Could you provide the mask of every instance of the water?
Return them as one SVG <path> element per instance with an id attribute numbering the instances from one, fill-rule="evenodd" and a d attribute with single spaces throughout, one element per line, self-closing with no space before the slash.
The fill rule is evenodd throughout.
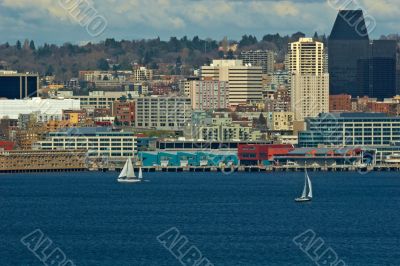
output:
<path id="1" fill-rule="evenodd" d="M 151 182 L 133 185 L 119 184 L 115 181 L 116 173 L 54 173 L 30 175 L 0 175 L 0 217 L 1 221 L 0 250 L 0 265 L 44 265 L 20 242 L 20 238 L 39 228 L 77 265 L 144 265 L 148 266 L 181 265 L 157 240 L 157 236 L 172 227 L 176 227 L 215 265 L 316 265 L 291 240 L 305 230 L 311 229 L 349 265 L 400 265 L 400 175 L 396 173 L 373 173 L 366 175 L 351 173 L 310 173 L 313 183 L 315 200 L 311 203 L 297 205 L 293 199 L 301 194 L 304 180 L 302 173 L 263 173 L 226 175 L 214 173 L 159 173 L 145 174 Z"/>

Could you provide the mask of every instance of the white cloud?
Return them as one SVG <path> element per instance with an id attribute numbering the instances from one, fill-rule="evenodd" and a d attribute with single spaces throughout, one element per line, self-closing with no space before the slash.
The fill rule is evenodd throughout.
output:
<path id="1" fill-rule="evenodd" d="M 275 12 L 280 16 L 296 16 L 300 14 L 299 10 L 295 4 L 291 2 L 287 1 L 283 2 L 275 3 L 273 7 Z"/>
<path id="2" fill-rule="evenodd" d="M 195 1 L 183 0 L 98 0 L 94 1 L 90 0 L 97 11 L 107 19 L 110 30 L 107 37 L 130 36 L 137 36 L 178 35 L 222 36 L 227 35 L 234 38 L 246 33 L 251 34 L 260 34 L 280 32 L 284 34 L 302 31 L 310 35 L 315 31 L 329 34 L 335 18 L 337 11 L 327 4 L 326 0 L 247 1 L 211 0 L 199 0 Z M 78 29 L 77 22 L 59 5 L 59 1 L 67 0 L 0 0 L 0 14 L 18 22 L 13 28 L 19 26 L 21 35 L 34 35 L 56 27 L 79 30 L 84 33 L 83 29 Z M 400 8 L 397 3 L 400 0 L 358 0 L 368 13 L 377 20 L 379 34 L 386 33 L 385 30 L 393 31 L 400 15 Z M 5 10 L 10 10 L 15 13 L 7 14 Z M 1 24 L 0 29 L 3 27 L 7 28 L 6 24 Z M 31 24 L 37 22 L 37 28 Z M 24 28 L 22 24 L 31 25 Z"/>
<path id="3" fill-rule="evenodd" d="M 57 17 L 61 19 L 66 19 L 68 16 L 67 12 L 60 6 L 58 1 L 46 0 L 33 0 L 35 1 L 29 0 L 3 0 L 0 4 L 6 7 L 9 7 L 24 10 L 29 10 L 32 12 L 38 12 L 43 13 L 41 12 L 45 11 L 50 15 L 54 17 Z"/>

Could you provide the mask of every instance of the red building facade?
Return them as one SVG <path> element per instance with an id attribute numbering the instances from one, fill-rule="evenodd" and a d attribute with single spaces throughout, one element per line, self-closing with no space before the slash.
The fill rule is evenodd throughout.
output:
<path id="1" fill-rule="evenodd" d="M 238 147 L 238 157 L 242 164 L 246 164 L 253 165 L 260 164 L 264 161 L 272 161 L 275 155 L 287 155 L 290 151 L 294 150 L 294 146 L 289 144 L 240 144 Z"/>
<path id="2" fill-rule="evenodd" d="M 0 150 L 9 151 L 13 150 L 15 145 L 15 143 L 10 141 L 0 141 Z"/>

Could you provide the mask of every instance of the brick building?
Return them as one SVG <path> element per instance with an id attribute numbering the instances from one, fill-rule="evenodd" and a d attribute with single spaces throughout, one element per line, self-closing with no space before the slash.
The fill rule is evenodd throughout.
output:
<path id="1" fill-rule="evenodd" d="M 345 94 L 342 94 L 338 95 L 330 95 L 329 98 L 329 111 L 332 112 L 351 112 L 352 110 L 352 106 L 351 102 L 352 96 L 350 95 Z"/>
<path id="2" fill-rule="evenodd" d="M 115 118 L 115 123 L 128 126 L 133 125 L 135 121 L 135 102 L 127 101 L 115 101 L 113 105 L 113 110 L 112 114 Z"/>

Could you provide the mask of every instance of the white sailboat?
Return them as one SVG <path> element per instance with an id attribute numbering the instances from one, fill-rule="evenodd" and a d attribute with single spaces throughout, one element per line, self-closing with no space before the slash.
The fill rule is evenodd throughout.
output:
<path id="1" fill-rule="evenodd" d="M 128 158 L 125 164 L 123 169 L 120 174 L 117 180 L 118 182 L 123 183 L 133 183 L 140 182 L 141 180 L 136 178 L 132 162 L 130 158 Z"/>
<path id="2" fill-rule="evenodd" d="M 312 186 L 310 178 L 308 174 L 307 169 L 305 169 L 305 182 L 303 192 L 301 197 L 294 200 L 297 202 L 307 202 L 312 200 L 313 196 L 312 190 Z M 308 194 L 307 192 L 308 190 Z"/>
<path id="3" fill-rule="evenodd" d="M 141 180 L 143 179 L 142 167 L 140 167 L 139 170 L 138 178 Z"/>

